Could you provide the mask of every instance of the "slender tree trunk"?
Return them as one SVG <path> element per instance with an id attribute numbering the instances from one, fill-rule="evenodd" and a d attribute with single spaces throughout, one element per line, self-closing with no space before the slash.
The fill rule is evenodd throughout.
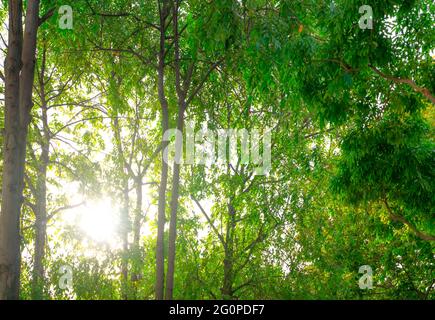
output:
<path id="1" fill-rule="evenodd" d="M 125 176 L 123 184 L 123 205 L 121 219 L 121 237 L 123 252 L 122 250 L 121 273 L 122 274 L 121 281 L 121 290 L 122 296 L 124 300 L 128 300 L 129 296 L 128 294 L 129 290 L 128 281 L 128 270 L 129 254 L 129 250 L 128 235 L 130 227 L 129 214 L 129 195 L 128 178 Z"/>
<path id="2" fill-rule="evenodd" d="M 40 170 L 38 174 L 38 185 L 37 189 L 38 193 L 36 201 L 36 209 L 35 216 L 36 214 L 35 229 L 34 260 L 32 284 L 32 299 L 37 300 L 43 299 L 44 287 L 44 267 L 43 263 L 45 255 L 46 237 L 47 214 L 46 207 L 46 173 L 48 162 L 48 153 L 47 155 L 47 162 L 41 163 Z"/>
<path id="3" fill-rule="evenodd" d="M 21 22 L 22 12 L 22 5 L 21 1 L 9 1 L 9 12 L 8 51 L 5 63 L 5 120 L 4 159 L 2 183 L 2 207 L 0 219 L 0 299 L 18 299 L 19 291 L 20 253 L 19 218 L 22 201 L 22 182 L 19 181 L 19 150 L 22 146 L 20 132 L 19 105 L 19 74 L 21 67 L 22 33 L 22 26 Z"/>
<path id="4" fill-rule="evenodd" d="M 24 170 L 28 126 L 30 119 L 30 112 L 32 105 L 32 94 L 35 62 L 36 40 L 39 18 L 39 0 L 28 1 L 26 16 L 24 38 L 22 30 L 22 0 L 9 0 L 9 9 L 8 51 L 5 63 L 5 135 L 2 196 L 2 205 L 0 219 L 0 299 L 19 299 L 20 253 L 20 213 L 23 200 Z"/>
<path id="5" fill-rule="evenodd" d="M 227 300 L 231 300 L 233 297 L 233 255 L 231 250 L 225 250 L 224 267 L 224 274 L 223 285 L 221 291 L 222 295 L 222 299 Z"/>
<path id="6" fill-rule="evenodd" d="M 226 238 L 224 252 L 225 255 L 223 263 L 224 265 L 224 274 L 223 285 L 221 291 L 223 299 L 233 299 L 233 292 L 234 270 L 234 233 L 236 225 L 235 216 L 235 210 L 232 204 L 230 202 L 228 205 L 228 218 L 226 234 Z"/>
<path id="7" fill-rule="evenodd" d="M 130 288 L 128 276 L 128 269 L 131 255 L 129 245 L 129 234 L 131 230 L 129 206 L 129 180 L 131 173 L 131 169 L 124 156 L 124 151 L 123 147 L 119 122 L 119 115 L 116 111 L 113 123 L 113 128 L 115 136 L 115 143 L 119 156 L 121 159 L 121 167 L 123 171 L 122 178 L 123 188 L 122 192 L 123 202 L 123 206 L 121 216 L 121 238 L 123 249 L 121 263 L 121 295 L 124 300 L 128 300 L 130 295 Z M 112 77 L 115 77 L 115 73 L 112 73 Z M 115 93 L 119 96 L 119 91 Z M 118 79 L 120 85 L 121 80 Z"/>
<path id="8" fill-rule="evenodd" d="M 175 266 L 176 244 L 177 224 L 177 215 L 179 200 L 179 193 L 180 171 L 180 164 L 174 163 L 173 171 L 172 190 L 170 208 L 170 216 L 169 237 L 168 260 L 168 264 L 166 284 L 166 289 L 165 298 L 168 300 L 172 300 L 173 298 L 174 276 Z M 183 132 L 184 122 L 184 107 L 180 112 L 178 120 L 177 129 Z M 176 141 L 176 144 L 181 143 L 182 145 L 182 141 Z"/>
<path id="9" fill-rule="evenodd" d="M 34 255 L 34 260 L 32 280 L 32 299 L 37 300 L 43 299 L 44 295 L 44 266 L 43 262 L 45 257 L 47 218 L 47 188 L 46 184 L 47 174 L 47 170 L 49 162 L 50 146 L 50 134 L 48 121 L 47 104 L 45 90 L 45 82 L 44 82 L 46 62 L 46 51 L 44 47 L 41 64 L 41 71 L 39 75 L 39 85 L 41 104 L 42 122 L 43 132 L 40 144 L 41 148 L 36 185 L 36 192 L 35 196 L 36 200 L 35 213 L 35 232 Z"/>
<path id="10" fill-rule="evenodd" d="M 168 251 L 168 264 L 165 299 L 169 300 L 173 299 L 174 278 L 175 266 L 176 246 L 177 224 L 177 214 L 179 202 L 180 165 L 176 158 L 174 162 L 173 171 L 172 190 L 170 206 L 169 246 Z M 175 83 L 178 100 L 177 130 L 182 133 L 184 129 L 184 116 L 186 108 L 186 92 L 181 83 L 180 64 L 179 34 L 178 31 L 178 0 L 175 0 L 173 8 L 174 47 L 175 57 Z M 176 139 L 176 148 L 180 155 L 181 156 L 183 148 L 183 142 L 177 134 Z"/>
<path id="11" fill-rule="evenodd" d="M 136 250 L 140 249 L 139 248 L 140 236 L 140 232 L 143 213 L 142 211 L 143 205 L 143 195 L 142 197 L 143 190 L 142 181 L 141 177 L 137 177 L 136 180 L 136 187 L 135 185 L 136 193 L 136 209 L 133 226 L 133 244 Z"/>
<path id="12" fill-rule="evenodd" d="M 162 150 L 161 176 L 160 180 L 158 204 L 157 238 L 156 249 L 156 273 L 155 296 L 156 300 L 163 300 L 164 296 L 164 235 L 166 204 L 166 194 L 168 174 L 168 166 L 167 161 L 164 156 L 164 147 Z M 160 45 L 159 54 L 158 77 L 158 94 L 162 112 L 162 139 L 169 126 L 168 102 L 166 98 L 164 89 L 165 81 L 164 68 L 165 70 L 165 44 L 166 18 L 169 13 L 169 1 L 164 0 L 162 5 L 159 1 L 160 11 Z"/>
<path id="13" fill-rule="evenodd" d="M 142 179 L 140 176 L 135 178 L 136 202 L 135 214 L 134 218 L 133 227 L 133 237 L 132 254 L 133 258 L 132 271 L 131 280 L 135 282 L 140 280 L 142 272 L 141 273 L 143 263 L 142 258 L 140 247 L 140 235 L 141 225 L 143 214 L 142 212 L 143 202 L 142 192 L 143 188 L 142 183 Z M 134 298 L 137 299 L 137 290 L 134 290 Z M 134 287 L 137 289 L 137 286 Z"/>
<path id="14" fill-rule="evenodd" d="M 158 207 L 158 223 L 156 253 L 156 284 L 155 288 L 156 292 L 156 299 L 163 300 L 164 292 L 164 231 L 166 216 L 165 218 L 166 200 L 166 194 L 168 174 L 168 165 L 162 153 L 162 164 L 159 190 Z M 165 107 L 162 106 L 162 131 L 165 132 L 168 128 L 168 115 L 167 106 Z"/>
<path id="15" fill-rule="evenodd" d="M 32 298 L 36 300 L 43 299 L 44 287 L 44 267 L 43 263 L 45 256 L 46 239 L 47 219 L 47 207 L 46 203 L 47 195 L 47 185 L 46 187 L 47 170 L 49 162 L 49 138 L 47 112 L 47 108 L 44 99 L 42 99 L 42 114 L 44 135 L 41 145 L 42 150 L 41 152 L 39 170 L 37 177 L 37 187 L 35 221 L 35 237 L 34 260 L 32 284 Z M 43 87 L 41 92 L 44 92 Z"/>

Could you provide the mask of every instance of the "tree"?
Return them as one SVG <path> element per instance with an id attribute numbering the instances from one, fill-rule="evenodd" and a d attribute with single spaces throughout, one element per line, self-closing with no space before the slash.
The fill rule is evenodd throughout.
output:
<path id="1" fill-rule="evenodd" d="M 19 293 L 20 253 L 20 215 L 23 199 L 24 173 L 27 133 L 30 120 L 30 113 L 32 106 L 32 97 L 34 74 L 37 32 L 39 23 L 39 0 L 29 1 L 27 5 L 24 34 L 22 28 L 22 1 L 9 1 L 9 13 L 8 52 L 5 63 L 5 128 L 2 203 L 0 222 L 0 299 L 18 299 Z"/>

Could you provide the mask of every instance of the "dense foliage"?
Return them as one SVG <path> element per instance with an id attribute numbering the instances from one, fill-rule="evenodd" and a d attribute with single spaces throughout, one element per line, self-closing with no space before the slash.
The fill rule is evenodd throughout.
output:
<path id="1" fill-rule="evenodd" d="M 29 0 L 22 3 L 24 9 L 33 1 L 40 3 L 31 109 L 27 134 L 22 142 L 25 149 L 22 202 L 17 229 L 20 243 L 19 299 L 435 299 L 435 142 L 435 2 L 428 0 L 297 0 L 163 0 L 155 1 L 141 0 Z M 260 132 L 261 138 L 270 133 L 271 144 L 270 171 L 257 175 L 256 164 L 241 161 L 242 147 L 235 148 L 239 156 L 226 162 L 176 163 L 176 154 L 164 161 L 169 142 L 162 140 L 167 129 L 178 129 L 186 135 L 206 129 L 217 136 L 203 136 L 203 141 L 217 139 L 225 129 L 246 129 L 247 133 Z M 8 79 L 10 61 L 3 66 L 0 80 L 2 128 L 8 129 Z M 3 59 L 8 57 L 8 37 L 11 1 L 3 1 L 0 11 Z M 8 134 L 0 136 L 3 154 L 0 163 L 6 180 L 8 140 Z M 361 286 L 362 265 L 372 270 L 372 286 Z M 359 8 L 369 4 L 373 16 L 368 18 Z M 372 27 L 361 27 L 360 19 L 372 19 Z M 6 287 L 0 283 L 0 298 L 14 296 L 1 291 Z M 3 191 L 2 217 L 9 215 L 3 204 L 7 196 Z M 0 274 L 9 267 L 0 260 Z M 9 247 L 0 247 L 0 259 Z M 185 153 L 190 148 L 185 138 Z"/>

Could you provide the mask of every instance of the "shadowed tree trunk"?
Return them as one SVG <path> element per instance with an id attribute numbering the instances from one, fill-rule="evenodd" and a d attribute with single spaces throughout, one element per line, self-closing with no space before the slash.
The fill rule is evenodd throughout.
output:
<path id="1" fill-rule="evenodd" d="M 136 210 L 133 225 L 133 244 L 135 248 L 135 250 L 139 250 L 140 234 L 141 224 L 143 216 L 142 210 L 143 206 L 143 198 L 142 194 L 143 192 L 143 184 L 142 177 L 140 176 L 136 178 L 135 188 L 136 192 Z"/>
<path id="2" fill-rule="evenodd" d="M 224 250 L 224 254 L 225 254 L 223 263 L 224 267 L 224 274 L 223 285 L 221 289 L 222 297 L 224 299 L 233 299 L 233 290 L 234 272 L 233 268 L 234 264 L 234 234 L 236 226 L 235 215 L 236 213 L 231 201 L 228 205 L 228 217 L 229 221 L 227 222 L 226 235 Z"/>
<path id="3" fill-rule="evenodd" d="M 210 74 L 218 65 L 219 61 L 212 64 L 198 84 L 192 91 L 188 97 L 188 93 L 191 85 L 192 75 L 195 68 L 195 60 L 192 61 L 184 75 L 182 77 L 180 63 L 181 59 L 180 54 L 180 33 L 178 28 L 179 6 L 180 1 L 177 0 L 173 2 L 173 14 L 172 18 L 173 24 L 173 39 L 174 55 L 175 85 L 178 109 L 177 122 L 177 128 L 178 132 L 182 133 L 184 129 L 185 117 L 186 110 L 189 104 L 201 89 Z M 169 233 L 168 256 L 168 263 L 166 287 L 165 299 L 169 300 L 173 299 L 174 278 L 176 250 L 177 222 L 177 214 L 179 203 L 180 167 L 179 161 L 174 161 L 173 169 L 172 190 L 170 206 L 170 220 Z M 183 151 L 183 141 L 176 135 L 176 159 L 178 154 L 181 158 Z"/>
<path id="4" fill-rule="evenodd" d="M 123 205 L 121 219 L 121 237 L 123 252 L 122 251 L 121 272 L 122 275 L 121 280 L 121 286 L 122 296 L 124 300 L 128 300 L 128 270 L 129 250 L 128 235 L 130 227 L 129 212 L 129 193 L 128 178 L 124 176 L 123 187 Z"/>
<path id="5" fill-rule="evenodd" d="M 0 220 L 0 299 L 19 299 L 20 255 L 20 212 L 23 201 L 24 171 L 27 133 L 30 120 L 30 113 L 32 106 L 32 94 L 34 75 L 37 31 L 39 20 L 39 0 L 29 1 L 27 7 L 24 37 L 22 30 L 22 0 L 9 0 L 9 9 L 8 51 L 5 62 L 5 132 L 2 201 Z"/>
<path id="6" fill-rule="evenodd" d="M 41 156 L 41 163 L 39 169 L 37 180 L 37 193 L 35 217 L 35 236 L 34 259 L 32 285 L 32 299 L 38 300 L 43 299 L 44 283 L 44 267 L 43 263 L 45 255 L 47 221 L 46 200 L 47 195 L 46 180 L 46 176 L 49 159 L 49 152 L 48 145 L 44 144 Z"/>
<path id="7" fill-rule="evenodd" d="M 32 298 L 38 300 L 43 299 L 44 285 L 44 267 L 43 263 L 45 255 L 47 219 L 47 205 L 46 201 L 47 197 L 47 186 L 46 182 L 47 176 L 47 170 L 49 162 L 50 144 L 50 134 L 48 120 L 44 80 L 46 55 L 44 50 L 41 66 L 41 72 L 39 78 L 43 133 L 40 145 L 41 147 L 41 152 L 37 176 L 35 216 L 35 238 L 34 259 L 32 285 Z"/>
<path id="8" fill-rule="evenodd" d="M 166 200 L 166 194 L 168 174 L 168 165 L 164 155 L 164 148 L 162 149 L 161 168 L 161 176 L 159 189 L 158 208 L 157 234 L 156 253 L 156 273 L 155 296 L 156 300 L 163 300 L 164 296 L 164 236 Z M 168 102 L 167 101 L 164 88 L 165 84 L 165 41 L 166 19 L 169 14 L 169 1 L 164 0 L 161 4 L 159 0 L 160 26 L 160 44 L 158 70 L 158 95 L 162 113 L 161 127 L 162 129 L 162 138 L 169 127 Z"/>
<path id="9" fill-rule="evenodd" d="M 23 183 L 19 181 L 19 165 L 20 149 L 24 147 L 22 140 L 22 133 L 20 129 L 19 76 L 21 65 L 22 37 L 22 32 L 21 15 L 22 5 L 21 1 L 9 1 L 9 14 L 8 51 L 5 63 L 5 128 L 4 151 L 4 163 L 2 181 L 2 207 L 0 219 L 0 299 L 17 299 L 19 294 L 20 250 L 19 222 L 20 210 L 22 202 L 22 188 Z"/>
<path id="10" fill-rule="evenodd" d="M 132 255 L 133 259 L 132 264 L 132 270 L 131 281 L 134 282 L 140 281 L 142 277 L 142 272 L 141 272 L 143 264 L 142 255 L 140 245 L 140 234 L 142 222 L 144 216 L 142 212 L 143 202 L 143 195 L 142 197 L 143 185 L 142 176 L 139 174 L 135 179 L 136 203 L 135 213 L 133 223 L 133 232 Z M 134 299 L 138 299 L 137 292 L 137 285 L 134 285 Z"/>
<path id="11" fill-rule="evenodd" d="M 165 299 L 172 300 L 173 296 L 174 278 L 175 264 L 176 244 L 177 222 L 177 213 L 179 201 L 179 193 L 180 171 L 180 164 L 174 163 L 173 173 L 172 190 L 170 206 L 170 218 L 169 235 L 168 258 L 168 264 L 166 284 L 166 288 Z M 177 129 L 181 132 L 183 132 L 184 122 L 184 107 L 180 108 L 177 126 Z M 176 141 L 176 144 L 181 143 L 182 145 L 182 142 Z"/>
<path id="12" fill-rule="evenodd" d="M 177 161 L 177 154 L 174 162 L 173 171 L 172 190 L 170 206 L 170 219 L 169 234 L 168 257 L 168 263 L 165 298 L 170 301 L 173 297 L 174 278 L 175 264 L 177 221 L 177 216 L 179 192 L 180 170 L 180 165 Z M 184 124 L 184 114 L 186 105 L 185 100 L 185 93 L 181 86 L 179 47 L 178 20 L 178 1 L 176 0 L 173 5 L 173 19 L 174 37 L 175 67 L 175 83 L 178 100 L 178 107 L 177 128 L 178 132 L 183 132 Z M 179 137 L 177 134 L 176 139 L 176 144 L 177 152 L 181 151 L 180 156 L 182 152 L 182 141 L 179 141 Z"/>
<path id="13" fill-rule="evenodd" d="M 120 165 L 123 171 L 122 174 L 122 197 L 123 206 L 121 214 L 121 237 L 123 252 L 122 251 L 121 268 L 121 295 L 125 301 L 129 298 L 130 289 L 128 277 L 128 271 L 130 255 L 129 241 L 128 237 L 131 230 L 129 204 L 129 176 L 131 169 L 129 164 L 124 157 L 124 149 L 122 143 L 118 112 L 116 112 L 113 124 L 113 128 L 115 135 L 115 144 L 121 161 Z"/>

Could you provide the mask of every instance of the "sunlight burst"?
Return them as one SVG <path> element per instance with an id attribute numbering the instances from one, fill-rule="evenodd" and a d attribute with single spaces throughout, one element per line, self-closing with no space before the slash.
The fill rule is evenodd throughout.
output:
<path id="1" fill-rule="evenodd" d="M 93 203 L 86 204 L 81 213 L 79 225 L 82 230 L 95 241 L 109 243 L 115 239 L 118 222 L 117 209 L 112 205 L 111 201 L 106 199 Z"/>

